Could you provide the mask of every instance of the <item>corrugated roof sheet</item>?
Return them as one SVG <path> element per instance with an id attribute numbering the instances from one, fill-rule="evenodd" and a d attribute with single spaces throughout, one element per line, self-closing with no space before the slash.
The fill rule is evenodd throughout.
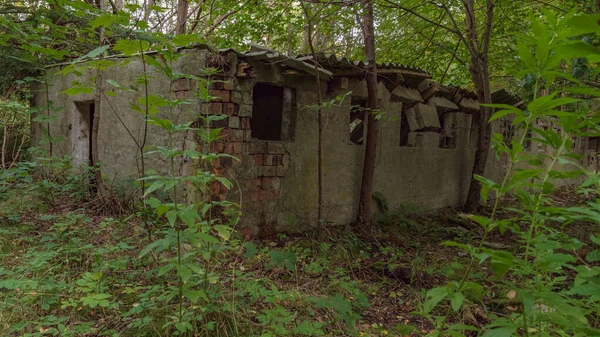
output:
<path id="1" fill-rule="evenodd" d="M 304 54 L 293 56 L 288 56 L 258 45 L 251 45 L 251 49 L 246 52 L 239 52 L 232 48 L 222 49 L 218 51 L 223 52 L 235 52 L 239 57 L 257 60 L 265 61 L 282 62 L 291 67 L 310 72 L 314 72 L 313 56 Z M 332 70 L 343 70 L 352 69 L 363 70 L 368 64 L 368 62 L 351 60 L 345 57 L 339 57 L 333 54 L 321 53 L 317 53 L 316 56 L 319 67 L 319 71 L 331 78 L 334 75 Z M 413 73 L 412 75 L 425 78 L 431 77 L 431 74 L 420 68 L 396 63 L 377 63 L 378 69 L 395 70 L 401 70 Z"/>
<path id="2" fill-rule="evenodd" d="M 318 63 L 325 68 L 357 68 L 364 69 L 368 64 L 368 62 L 351 60 L 345 57 L 339 57 L 333 54 L 317 53 L 316 56 Z M 377 69 L 390 69 L 403 70 L 429 75 L 427 71 L 419 68 L 397 63 L 377 63 Z M 312 60 L 312 55 L 298 55 L 295 59 Z"/>

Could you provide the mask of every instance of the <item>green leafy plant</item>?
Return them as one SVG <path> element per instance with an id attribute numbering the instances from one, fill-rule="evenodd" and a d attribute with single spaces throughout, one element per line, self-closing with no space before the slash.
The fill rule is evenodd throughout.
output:
<path id="1" fill-rule="evenodd" d="M 465 215 L 482 227 L 485 234 L 478 245 L 450 242 L 446 244 L 464 249 L 472 258 L 460 281 L 431 289 L 427 292 L 422 312 L 437 328 L 433 335 L 463 336 L 467 331 L 478 331 L 483 336 L 586 336 L 599 334 L 597 318 L 598 304 L 593 294 L 580 290 L 583 282 L 597 283 L 595 267 L 577 257 L 583 243 L 567 236 L 554 227 L 552 223 L 567 223 L 580 219 L 573 214 L 594 214 L 594 207 L 565 208 L 554 205 L 551 194 L 561 180 L 586 176 L 587 180 L 581 187 L 596 186 L 597 173 L 588 170 L 579 163 L 577 154 L 572 152 L 574 139 L 598 134 L 599 115 L 590 110 L 584 96 L 598 96 L 595 90 L 578 86 L 577 80 L 559 69 L 576 57 L 597 58 L 597 50 L 576 37 L 597 30 L 596 24 L 591 22 L 592 16 L 567 16 L 560 20 L 546 12 L 545 21 L 533 18 L 532 25 L 535 36 L 522 36 L 519 45 L 519 56 L 525 67 L 517 75 L 531 75 L 536 79 L 532 98 L 523 110 L 507 105 L 498 104 L 490 106 L 498 109 L 489 122 L 502 118 L 510 118 L 519 133 L 508 145 L 500 134 L 493 137 L 493 146 L 500 156 L 505 156 L 509 162 L 508 172 L 501 183 L 482 177 L 476 177 L 482 185 L 482 198 L 485 203 L 492 192 L 495 197 L 490 215 Z M 459 312 L 469 300 L 481 303 L 503 303 L 500 299 L 491 297 L 486 285 L 475 279 L 471 280 L 475 267 L 488 262 L 495 278 L 494 291 L 504 295 L 515 307 L 499 308 L 506 313 L 502 316 L 489 312 L 489 324 L 482 328 L 448 321 L 452 312 Z M 523 245 L 517 252 L 485 248 L 484 244 L 493 231 L 502 234 L 512 232 Z M 500 203 L 505 195 L 512 195 L 518 202 L 518 206 L 505 208 L 514 215 L 499 219 Z M 525 151 L 525 141 L 532 141 L 537 146 L 543 146 L 547 151 Z M 537 96 L 542 87 L 555 92 Z M 432 314 L 443 305 L 442 315 Z M 570 270 L 576 274 L 575 279 L 569 278 Z M 559 77 L 575 83 L 573 87 Z M 569 92 L 576 92 L 583 95 L 565 95 Z M 590 32 L 588 24 L 595 26 Z M 523 168 L 522 163 L 526 163 L 530 166 Z"/>

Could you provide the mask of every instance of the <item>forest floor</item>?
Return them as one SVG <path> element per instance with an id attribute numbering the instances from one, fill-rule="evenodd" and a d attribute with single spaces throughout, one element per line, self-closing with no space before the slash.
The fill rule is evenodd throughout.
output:
<path id="1" fill-rule="evenodd" d="M 328 239 L 318 240 L 306 235 L 282 235 L 235 244 L 238 248 L 227 252 L 219 265 L 215 267 L 215 301 L 214 336 L 421 336 L 431 331 L 431 325 L 420 314 L 423 296 L 426 290 L 460 277 L 469 260 L 467 253 L 442 244 L 449 240 L 464 243 L 478 243 L 483 231 L 451 209 L 422 213 L 403 208 L 382 216 L 372 230 L 362 231 L 352 227 L 337 228 Z M 0 206 L 0 336 L 45 335 L 74 336 L 169 336 L 163 321 L 171 312 L 173 299 L 160 297 L 157 286 L 170 285 L 174 280 L 152 272 L 160 261 L 140 258 L 140 253 L 149 241 L 137 215 L 115 216 L 100 215 L 85 203 L 66 195 L 49 197 L 33 190 L 9 191 Z M 487 320 L 483 306 L 472 304 L 463 306 L 459 316 L 466 324 L 481 325 Z M 496 235 L 488 241 L 492 248 L 511 249 L 520 246 L 508 235 Z M 572 236 L 585 240 L 590 230 L 585 223 L 567 228 Z M 583 202 L 568 192 L 556 199 L 571 204 Z M 482 265 L 478 271 L 481 279 L 493 280 L 493 272 Z M 104 305 L 89 305 L 96 293 L 106 294 Z"/>

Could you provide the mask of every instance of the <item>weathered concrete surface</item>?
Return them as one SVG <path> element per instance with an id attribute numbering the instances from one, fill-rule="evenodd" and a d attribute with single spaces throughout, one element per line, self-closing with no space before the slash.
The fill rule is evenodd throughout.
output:
<path id="1" fill-rule="evenodd" d="M 428 100 L 428 104 L 436 109 L 438 114 L 442 114 L 447 112 L 458 111 L 459 107 L 454 103 L 443 97 L 432 97 Z"/>
<path id="2" fill-rule="evenodd" d="M 409 134 L 408 147 L 432 148 L 438 148 L 440 143 L 440 133 L 434 132 L 411 132 Z"/>
<path id="3" fill-rule="evenodd" d="M 419 103 L 414 106 L 406 110 L 406 114 L 409 126 L 411 132 L 417 131 L 428 130 L 440 130 L 440 125 L 439 118 L 436 110 L 434 106 Z"/>
<path id="4" fill-rule="evenodd" d="M 417 89 L 399 86 L 392 91 L 391 98 L 394 101 L 399 101 L 405 104 L 409 104 L 410 105 L 424 101 L 420 93 Z"/>
<path id="5" fill-rule="evenodd" d="M 99 128 L 99 155 L 103 173 L 107 176 L 107 180 L 116 184 L 137 179 L 140 166 L 140 153 L 136 142 L 141 144 L 144 137 L 144 116 L 130 109 L 132 103 L 139 104 L 138 100 L 141 94 L 125 91 L 116 91 L 117 95 L 113 97 L 106 95 L 102 98 Z M 55 74 L 61 69 L 55 67 L 50 70 L 48 94 L 53 106 L 60 107 L 60 111 L 50 114 L 56 117 L 55 121 L 49 124 L 51 137 L 63 136 L 63 140 L 52 144 L 53 156 L 74 156 L 73 165 L 87 164 L 88 145 L 82 137 L 82 127 L 85 123 L 84 112 L 80 106 L 94 102 L 94 93 L 71 96 L 60 93 L 71 87 L 74 80 L 89 87 L 94 87 L 92 80 L 95 75 L 94 70 L 84 70 L 82 77 L 71 74 L 64 76 Z M 120 65 L 123 59 L 113 59 L 115 65 L 108 68 L 104 76 L 106 80 L 113 80 L 125 87 L 136 86 L 136 78 L 143 73 L 143 65 L 140 58 L 131 58 L 127 65 Z M 204 65 L 205 51 L 188 52 L 175 67 L 176 71 L 199 74 Z M 165 108 L 159 112 L 165 118 L 171 118 L 175 124 L 194 120 L 194 115 L 201 110 L 200 102 L 189 105 L 182 105 L 174 109 L 171 117 Z M 168 79 L 149 67 L 149 76 L 156 78 L 149 85 L 149 94 L 176 95 L 175 91 L 169 93 Z M 146 147 L 166 146 L 168 142 L 167 134 L 157 126 L 149 125 L 147 135 Z M 160 155 L 146 155 L 146 170 L 155 170 L 161 172 L 168 170 L 169 165 Z M 32 144 L 40 144 L 48 124 L 32 123 Z M 44 87 L 36 87 L 38 91 L 35 96 L 35 104 L 39 107 L 47 107 Z M 184 135 L 178 134 L 174 144 L 179 144 L 183 142 Z M 106 90 L 115 89 L 107 83 L 103 83 Z M 49 149 L 49 144 L 44 144 L 43 148 Z M 177 170 L 182 169 L 179 163 Z"/>
<path id="6" fill-rule="evenodd" d="M 464 97 L 466 98 L 462 98 L 459 104 L 460 107 L 463 111 L 471 113 L 477 112 L 480 109 L 478 101 L 473 99 L 468 98 Z"/>

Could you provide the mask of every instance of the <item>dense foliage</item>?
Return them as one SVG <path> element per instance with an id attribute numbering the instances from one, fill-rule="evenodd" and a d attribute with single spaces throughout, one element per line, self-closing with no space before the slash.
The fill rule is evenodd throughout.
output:
<path id="1" fill-rule="evenodd" d="M 505 119 L 514 125 L 516 137 L 508 141 L 501 135 L 493 135 L 493 150 L 510 162 L 505 179 L 499 183 L 477 175 L 488 211 L 451 218 L 470 230 L 442 229 L 439 224 L 395 210 L 377 216 L 376 228 L 365 234 L 348 229 L 325 240 L 281 237 L 264 242 L 246 242 L 236 230 L 240 204 L 211 198 L 213 183 L 230 189 L 233 183 L 205 165 L 224 155 L 210 152 L 218 131 L 207 126 L 222 117 L 199 113 L 196 123 L 178 124 L 173 116 L 190 104 L 211 102 L 208 92 L 219 69 L 203 69 L 202 77 L 177 72 L 173 66 L 181 56 L 177 48 L 208 42 L 218 47 L 244 48 L 255 42 L 291 55 L 315 50 L 358 59 L 364 58 L 362 29 L 356 24 L 360 1 L 307 1 L 305 13 L 297 1 L 190 1 L 184 33 L 176 34 L 179 1 L 97 1 L 55 0 L 0 3 L 0 115 L 3 139 L 0 184 L 0 256 L 0 334 L 10 336 L 345 336 L 385 335 L 480 336 L 600 336 L 600 237 L 597 229 L 600 219 L 598 172 L 581 166 L 578 155 L 571 151 L 575 140 L 599 135 L 597 64 L 600 14 L 595 2 L 562 1 L 532 2 L 496 1 L 497 12 L 491 29 L 489 58 L 492 87 L 506 86 L 523 94 L 526 109 L 497 104 L 490 120 Z M 120 195 L 109 188 L 96 195 L 103 178 L 99 167 L 73 169 L 69 158 L 53 158 L 52 144 L 62 141 L 46 131 L 41 149 L 27 149 L 29 116 L 36 112 L 35 121 L 49 125 L 61 110 L 60 106 L 29 107 L 30 84 L 47 91 L 46 66 L 64 61 L 63 74 L 79 74 L 84 69 L 95 72 L 91 83 L 76 82 L 65 94 L 93 93 L 109 98 L 134 90 L 139 99 L 128 108 L 144 117 L 145 124 L 159 127 L 169 138 L 162 148 L 147 149 L 144 134 L 131 137 L 143 157 L 150 154 L 162 156 L 168 167 L 163 174 L 144 170 L 143 159 L 134 194 Z M 429 69 L 437 80 L 459 84 L 470 83 L 468 46 L 457 32 L 467 31 L 465 13 L 451 2 L 374 0 L 378 60 L 407 63 Z M 127 60 L 105 58 L 116 53 L 141 56 L 145 70 L 136 79 L 136 88 L 101 77 L 106 67 L 122 65 Z M 193 96 L 184 98 L 150 92 L 147 85 L 156 79 L 173 85 L 180 79 L 192 81 L 197 89 Z M 556 202 L 557 186 L 566 178 L 579 184 L 569 195 L 582 197 L 569 204 Z M 198 135 L 202 149 L 188 149 L 173 140 L 181 133 Z M 176 165 L 184 156 L 198 163 L 196 172 L 184 177 L 177 175 Z M 193 186 L 200 194 L 194 201 L 182 197 L 186 186 Z M 484 6 L 477 7 L 476 23 L 485 28 Z M 314 39 L 307 44 L 306 19 L 315 30 Z M 526 143 L 545 147 L 549 152 L 525 151 Z M 432 236 L 411 246 L 416 235 Z M 583 233 L 570 231 L 568 226 L 583 227 Z M 430 245 L 446 240 L 444 246 Z"/>

